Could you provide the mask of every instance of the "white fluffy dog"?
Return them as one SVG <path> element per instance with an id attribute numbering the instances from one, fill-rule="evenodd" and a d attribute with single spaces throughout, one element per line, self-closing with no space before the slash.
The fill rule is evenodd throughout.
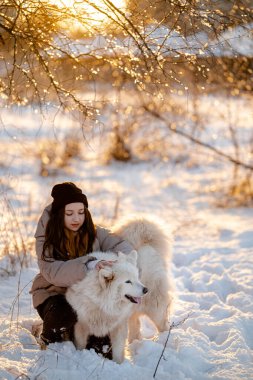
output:
<path id="1" fill-rule="evenodd" d="M 172 289 L 170 276 L 171 244 L 172 240 L 171 235 L 155 222 L 143 218 L 130 220 L 115 227 L 113 231 L 132 244 L 135 250 L 128 255 L 111 253 L 93 252 L 91 255 L 99 259 L 108 260 L 117 260 L 112 266 L 99 271 L 91 270 L 84 279 L 69 288 L 65 297 L 77 313 L 78 321 L 75 327 L 75 343 L 78 349 L 86 348 L 88 335 L 104 336 L 109 335 L 111 340 L 113 360 L 120 363 L 124 360 L 124 351 L 127 335 L 129 342 L 140 337 L 140 325 L 139 316 L 144 313 L 153 321 L 159 332 L 169 329 L 168 315 L 171 307 L 171 297 L 170 293 Z"/>

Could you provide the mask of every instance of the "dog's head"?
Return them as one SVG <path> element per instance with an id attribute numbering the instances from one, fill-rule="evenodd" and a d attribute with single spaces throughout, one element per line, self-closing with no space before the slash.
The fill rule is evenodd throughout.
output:
<path id="1" fill-rule="evenodd" d="M 108 289 L 110 292 L 112 297 L 119 300 L 133 303 L 138 304 L 141 302 L 141 298 L 148 292 L 148 289 L 140 282 L 139 277 L 139 272 L 137 266 L 137 251 L 133 251 L 129 254 L 119 253 L 117 260 L 113 266 L 102 269 L 99 272 L 99 281 L 103 289 Z"/>

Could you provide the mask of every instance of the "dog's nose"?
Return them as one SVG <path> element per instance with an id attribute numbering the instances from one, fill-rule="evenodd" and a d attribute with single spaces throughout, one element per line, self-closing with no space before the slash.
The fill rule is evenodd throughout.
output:
<path id="1" fill-rule="evenodd" d="M 143 287 L 143 294 L 146 294 L 148 292 L 148 288 L 147 287 Z"/>

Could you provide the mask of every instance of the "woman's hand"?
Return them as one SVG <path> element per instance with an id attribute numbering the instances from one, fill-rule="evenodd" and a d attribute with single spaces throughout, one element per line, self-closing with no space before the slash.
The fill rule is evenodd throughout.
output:
<path id="1" fill-rule="evenodd" d="M 98 271 L 107 267 L 112 267 L 112 265 L 117 261 L 111 261 L 101 260 L 95 265 L 95 269 Z"/>

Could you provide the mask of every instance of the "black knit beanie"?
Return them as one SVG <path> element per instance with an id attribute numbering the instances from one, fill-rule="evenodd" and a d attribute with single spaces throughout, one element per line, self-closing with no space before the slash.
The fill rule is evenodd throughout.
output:
<path id="1" fill-rule="evenodd" d="M 63 182 L 65 183 L 58 184 L 54 186 L 52 190 L 51 195 L 54 199 L 52 203 L 52 212 L 55 213 L 61 208 L 70 203 L 80 202 L 84 204 L 84 206 L 88 208 L 88 203 L 86 195 L 81 192 L 83 191 L 74 184 L 75 183 L 69 182 Z"/>

